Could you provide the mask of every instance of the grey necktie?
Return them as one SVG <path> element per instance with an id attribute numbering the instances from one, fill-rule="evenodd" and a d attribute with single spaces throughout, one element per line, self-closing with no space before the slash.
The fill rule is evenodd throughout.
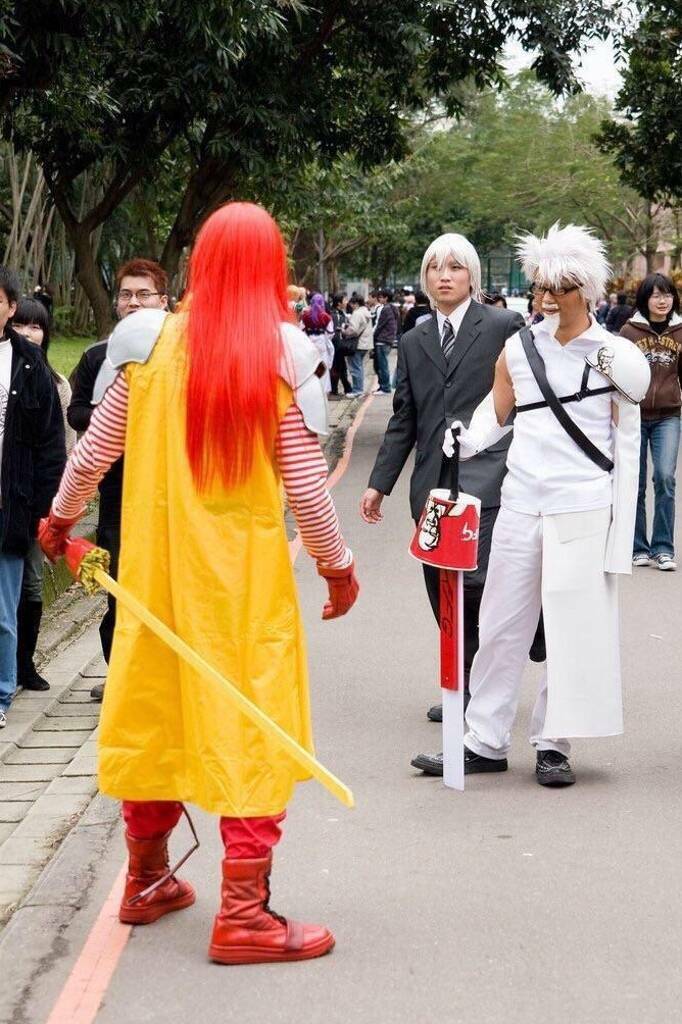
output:
<path id="1" fill-rule="evenodd" d="M 446 319 L 443 328 L 441 341 L 443 354 L 445 357 L 446 361 L 448 361 L 454 349 L 456 340 L 452 324 L 448 317 Z"/>

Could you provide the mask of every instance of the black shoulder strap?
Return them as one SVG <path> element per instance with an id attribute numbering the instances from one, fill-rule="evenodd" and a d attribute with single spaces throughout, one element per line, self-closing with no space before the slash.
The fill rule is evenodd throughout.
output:
<path id="1" fill-rule="evenodd" d="M 534 343 L 533 333 L 527 326 L 519 332 L 524 351 L 538 386 L 547 404 L 560 424 L 587 457 L 601 469 L 608 472 L 614 469 L 614 463 L 596 447 L 566 412 L 560 401 L 553 391 L 548 381 L 544 362 Z"/>

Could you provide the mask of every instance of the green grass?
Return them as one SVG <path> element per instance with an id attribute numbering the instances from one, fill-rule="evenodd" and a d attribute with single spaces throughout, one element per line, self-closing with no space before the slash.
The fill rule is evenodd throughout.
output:
<path id="1" fill-rule="evenodd" d="M 78 362 L 83 351 L 96 340 L 91 337 L 69 336 L 62 336 L 56 335 L 51 339 L 49 353 L 50 362 L 57 371 L 68 378 Z"/>

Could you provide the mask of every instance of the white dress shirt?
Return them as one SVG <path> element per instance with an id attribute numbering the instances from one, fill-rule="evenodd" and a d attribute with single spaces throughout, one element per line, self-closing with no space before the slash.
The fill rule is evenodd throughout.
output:
<path id="1" fill-rule="evenodd" d="M 461 303 L 447 316 L 438 309 L 436 310 L 439 332 L 439 336 L 442 344 L 443 331 L 446 320 L 449 320 L 452 326 L 455 338 L 455 340 L 464 317 L 470 306 L 472 300 L 469 296 L 466 300 Z"/>
<path id="2" fill-rule="evenodd" d="M 514 422 L 513 438 L 507 458 L 508 471 L 502 486 L 501 504 L 505 508 L 528 515 L 550 515 L 597 510 L 612 504 L 612 475 L 595 465 L 569 436 L 548 407 L 518 413 Z M 581 335 L 562 345 L 555 336 L 556 325 L 546 319 L 533 326 L 536 348 L 544 360 L 549 383 L 556 395 L 562 397 L 579 392 L 585 365 L 585 358 L 601 345 L 610 343 L 610 334 L 591 317 L 589 327 Z M 568 404 L 565 409 L 577 425 L 607 457 L 614 458 L 614 434 L 612 420 L 612 393 L 607 393 Z M 544 400 L 517 334 L 506 340 L 505 349 L 508 370 L 511 377 L 517 406 Z M 593 369 L 588 376 L 588 388 L 601 388 L 607 382 Z"/>

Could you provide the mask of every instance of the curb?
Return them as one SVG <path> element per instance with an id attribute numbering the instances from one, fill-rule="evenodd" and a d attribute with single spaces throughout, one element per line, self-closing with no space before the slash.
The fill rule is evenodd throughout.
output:
<path id="1" fill-rule="evenodd" d="M 28 1024 L 32 1019 L 29 1003 L 47 967 L 69 953 L 64 935 L 75 914 L 87 903 L 101 861 L 120 819 L 119 803 L 103 796 L 96 795 L 62 842 L 0 934 L 0 976 L 4 980 L 0 992 L 0 1023 L 7 1024 Z M 31 956 L 22 956 L 20 951 L 30 951 Z"/>

